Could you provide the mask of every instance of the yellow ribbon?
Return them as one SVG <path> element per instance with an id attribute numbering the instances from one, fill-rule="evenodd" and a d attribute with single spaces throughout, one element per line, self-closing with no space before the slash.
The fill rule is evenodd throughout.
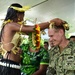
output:
<path id="1" fill-rule="evenodd" d="M 13 6 L 10 6 L 10 8 L 14 8 L 13 9 L 18 11 L 21 12 L 28 11 L 26 10 L 30 9 L 30 6 L 24 6 L 21 8 Z"/>
<path id="2" fill-rule="evenodd" d="M 8 20 L 3 22 L 4 25 L 10 22 L 12 22 L 12 20 L 8 19 Z"/>

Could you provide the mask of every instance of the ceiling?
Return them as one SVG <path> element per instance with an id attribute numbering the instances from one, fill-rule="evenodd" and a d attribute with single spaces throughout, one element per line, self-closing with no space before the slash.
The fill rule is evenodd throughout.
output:
<path id="1" fill-rule="evenodd" d="M 67 21 L 69 23 L 70 27 L 70 31 L 67 32 L 71 33 L 75 32 L 75 26 L 74 28 L 75 22 L 75 0 L 9 0 L 11 1 L 7 0 L 0 0 L 0 19 L 3 19 L 6 14 L 6 12 L 9 5 L 10 7 L 10 4 L 15 3 L 19 3 L 24 6 L 27 5 L 31 6 L 31 9 L 25 12 L 25 18 L 28 18 L 29 20 L 34 21 L 35 19 L 36 18 L 37 18 L 37 22 L 41 22 L 48 21 L 52 19 L 57 17 Z"/>

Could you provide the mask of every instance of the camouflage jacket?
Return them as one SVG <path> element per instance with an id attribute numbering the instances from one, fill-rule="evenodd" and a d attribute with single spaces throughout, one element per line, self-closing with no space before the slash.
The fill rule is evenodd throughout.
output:
<path id="1" fill-rule="evenodd" d="M 66 46 L 63 51 L 62 50 L 62 54 L 61 52 L 60 54 L 59 47 L 55 47 L 50 50 L 50 58 L 49 67 L 51 67 L 55 69 L 57 74 L 58 75 L 75 75 L 75 42 L 71 41 L 70 41 L 68 45 L 67 44 L 67 48 Z"/>

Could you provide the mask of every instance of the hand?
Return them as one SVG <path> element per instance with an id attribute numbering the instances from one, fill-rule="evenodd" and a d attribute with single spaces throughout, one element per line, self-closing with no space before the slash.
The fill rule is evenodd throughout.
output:
<path id="1" fill-rule="evenodd" d="M 16 54 L 19 55 L 20 55 L 24 52 L 21 50 L 22 49 L 18 47 L 17 50 L 18 50 Z"/>
<path id="2" fill-rule="evenodd" d="M 51 20 L 50 23 L 53 22 L 54 22 L 56 26 L 60 26 L 65 23 L 65 21 L 61 19 L 57 18 L 55 18 Z"/>

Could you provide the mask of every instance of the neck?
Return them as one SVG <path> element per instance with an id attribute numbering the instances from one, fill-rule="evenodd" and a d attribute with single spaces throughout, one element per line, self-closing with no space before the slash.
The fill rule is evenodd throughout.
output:
<path id="1" fill-rule="evenodd" d="M 60 44 L 59 46 L 60 50 L 60 52 L 62 52 L 64 48 L 68 45 L 69 41 L 69 39 L 68 41 L 65 37 Z"/>

